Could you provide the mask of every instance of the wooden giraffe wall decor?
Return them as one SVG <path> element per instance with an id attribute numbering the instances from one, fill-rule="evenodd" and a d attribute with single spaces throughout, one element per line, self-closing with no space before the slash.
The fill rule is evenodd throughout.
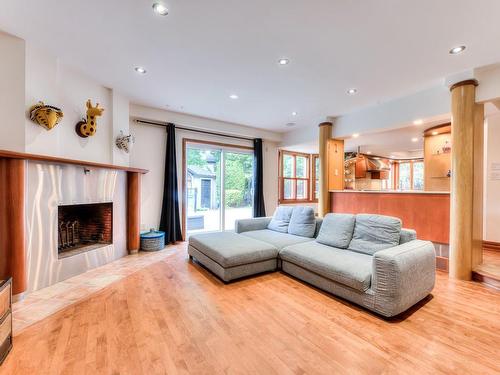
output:
<path id="1" fill-rule="evenodd" d="M 101 116 L 105 108 L 99 108 L 99 103 L 96 103 L 95 107 L 92 106 L 90 98 L 86 103 L 87 110 L 86 115 L 86 119 L 83 119 L 77 123 L 75 128 L 76 132 L 80 137 L 85 138 L 95 135 L 96 131 L 97 125 L 96 117 Z"/>

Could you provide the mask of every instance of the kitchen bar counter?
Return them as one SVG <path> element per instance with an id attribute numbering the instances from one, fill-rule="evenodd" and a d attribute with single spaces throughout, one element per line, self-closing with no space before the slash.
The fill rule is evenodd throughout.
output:
<path id="1" fill-rule="evenodd" d="M 331 212 L 342 213 L 368 213 L 386 215 L 398 217 L 403 221 L 403 227 L 416 229 L 418 238 L 444 244 L 449 244 L 450 218 L 450 194 L 446 192 L 412 191 L 367 191 L 345 190 L 333 190 L 330 192 L 331 198 Z"/>

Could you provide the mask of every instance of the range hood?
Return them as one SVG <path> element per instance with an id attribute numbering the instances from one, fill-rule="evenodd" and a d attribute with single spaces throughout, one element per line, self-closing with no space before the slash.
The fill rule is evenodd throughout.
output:
<path id="1" fill-rule="evenodd" d="M 367 161 L 367 171 L 369 172 L 373 172 L 388 171 L 391 169 L 389 163 L 387 159 L 375 158 L 368 158 Z"/>

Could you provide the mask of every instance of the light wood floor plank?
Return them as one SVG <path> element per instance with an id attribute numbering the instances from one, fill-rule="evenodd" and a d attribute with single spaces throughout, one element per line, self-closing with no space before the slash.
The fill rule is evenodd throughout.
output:
<path id="1" fill-rule="evenodd" d="M 185 245 L 177 246 L 176 253 L 145 267 L 86 297 L 43 320 L 24 329 L 14 339 L 14 349 L 0 369 L 0 374 L 92 374 L 148 374 L 435 374 L 500 374 L 500 292 L 476 283 L 450 280 L 445 273 L 438 273 L 436 287 L 432 295 L 401 318 L 386 320 L 359 307 L 320 291 L 279 272 L 254 277 L 228 284 L 224 284 L 199 265 L 188 261 Z M 103 277 L 107 275 L 94 271 L 95 276 Z M 112 267 L 108 265 L 102 272 L 107 273 Z"/>

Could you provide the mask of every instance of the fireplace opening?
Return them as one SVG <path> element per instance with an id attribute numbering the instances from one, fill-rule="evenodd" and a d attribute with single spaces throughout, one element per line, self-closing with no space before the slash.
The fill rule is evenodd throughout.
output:
<path id="1" fill-rule="evenodd" d="M 59 258 L 63 258 L 99 248 L 113 243 L 112 233 L 113 231 L 113 203 L 94 203 L 92 204 L 62 205 L 58 207 L 58 254 Z"/>

